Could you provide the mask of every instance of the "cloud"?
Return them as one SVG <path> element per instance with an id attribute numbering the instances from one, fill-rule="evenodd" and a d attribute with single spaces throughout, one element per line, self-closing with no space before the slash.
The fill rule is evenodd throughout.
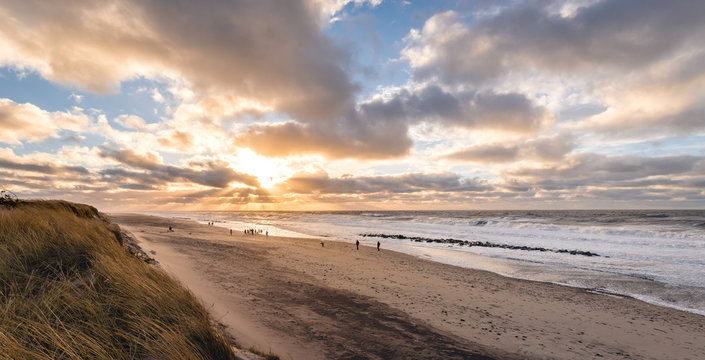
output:
<path id="1" fill-rule="evenodd" d="M 610 138 L 638 138 L 652 134 L 660 137 L 690 135 L 694 133 L 701 133 L 705 128 L 705 105 L 701 102 L 705 100 L 705 96 L 692 99 L 687 91 L 678 91 L 659 97 L 659 93 L 666 92 L 673 89 L 664 88 L 640 99 L 638 104 L 629 105 L 629 95 L 620 95 L 613 98 L 614 102 L 621 101 L 623 105 L 621 108 L 613 108 L 577 124 L 574 128 L 580 131 L 590 131 L 597 132 Z M 680 96 L 679 101 L 671 101 L 673 97 Z"/>
<path id="2" fill-rule="evenodd" d="M 286 193 L 305 194 L 362 194 L 385 193 L 419 193 L 428 191 L 441 192 L 448 192 L 487 191 L 491 189 L 490 185 L 480 179 L 464 179 L 453 173 L 429 174 L 416 173 L 412 174 L 384 176 L 367 176 L 355 177 L 351 175 L 338 178 L 330 178 L 325 172 L 316 174 L 303 174 L 289 178 L 277 187 L 276 191 L 282 191 Z"/>
<path id="3" fill-rule="evenodd" d="M 82 103 L 83 97 L 84 96 L 73 93 L 71 94 L 70 94 L 68 98 L 71 100 L 72 100 L 78 104 Z"/>
<path id="4" fill-rule="evenodd" d="M 446 83 L 479 83 L 508 74 L 513 67 L 530 67 L 557 72 L 590 71 L 604 67 L 632 71 L 670 57 L 677 51 L 703 47 L 701 39 L 705 29 L 702 19 L 705 12 L 705 4 L 688 1 L 673 1 L 666 3 L 658 1 L 627 0 L 623 1 L 599 1 L 576 9 L 568 15 L 553 11 L 556 2 L 525 1 L 502 9 L 496 15 L 477 20 L 471 25 L 465 25 L 459 13 L 449 11 L 435 15 L 429 19 L 421 30 L 412 31 L 407 38 L 403 56 L 411 63 L 416 78 L 439 77 Z"/>
<path id="5" fill-rule="evenodd" d="M 158 89 L 154 88 L 156 89 L 152 89 L 151 96 L 154 101 L 158 103 L 164 103 L 165 101 L 165 100 L 164 96 L 160 93 Z"/>
<path id="6" fill-rule="evenodd" d="M 311 2 L 318 7 L 320 12 L 323 17 L 330 17 L 329 22 L 334 22 L 336 18 L 334 16 L 343 10 L 348 4 L 352 3 L 356 6 L 361 6 L 364 4 L 368 4 L 372 7 L 376 7 L 382 3 L 382 0 L 312 0 Z"/>
<path id="7" fill-rule="evenodd" d="M 551 110 L 566 115 L 577 105 L 583 105 L 582 121 L 574 127 L 579 130 L 597 132 L 615 137 L 635 137 L 682 134 L 705 129 L 702 113 L 705 96 L 705 21 L 705 4 L 685 0 L 667 2 L 629 0 L 625 1 L 521 1 L 497 7 L 491 12 L 466 13 L 449 11 L 431 16 L 421 29 L 412 29 L 405 39 L 402 56 L 410 65 L 415 81 L 440 83 L 447 87 L 494 89 L 497 93 L 508 89 L 527 94 L 542 94 L 543 100 Z"/>
<path id="8" fill-rule="evenodd" d="M 70 189 L 78 191 L 111 191 L 115 194 L 119 189 L 140 190 L 149 190 L 155 193 L 168 192 L 169 185 L 180 185 L 176 188 L 199 188 L 204 186 L 219 189 L 226 189 L 238 184 L 256 189 L 260 186 L 256 177 L 233 170 L 227 163 L 218 160 L 192 161 L 182 166 L 164 165 L 155 153 L 141 154 L 129 149 L 114 149 L 103 145 L 95 151 L 78 149 L 83 157 L 80 161 L 97 165 L 97 168 L 88 168 L 82 165 L 65 162 L 66 157 L 60 154 L 35 153 L 18 157 L 9 149 L 0 149 L 0 172 L 3 184 L 15 184 L 24 190 L 41 191 L 48 189 L 63 190 Z M 100 159 L 111 159 L 106 163 Z"/>
<path id="9" fill-rule="evenodd" d="M 357 158 L 378 159 L 398 157 L 408 155 L 413 145 L 408 133 L 410 126 L 425 121 L 438 123 L 446 126 L 477 130 L 493 130 L 511 133 L 534 133 L 552 121 L 552 115 L 545 109 L 530 102 L 525 96 L 518 94 L 498 94 L 487 92 L 465 92 L 453 95 L 432 84 L 411 91 L 403 89 L 387 98 L 377 98 L 359 105 L 358 109 L 332 123 L 304 124 L 292 121 L 280 124 L 255 124 L 237 138 L 235 143 L 240 146 L 247 146 L 262 154 L 270 156 L 284 156 L 302 153 L 313 153 L 322 154 L 330 158 Z"/>
<path id="10" fill-rule="evenodd" d="M 320 154 L 330 158 L 355 158 L 378 159 L 403 156 L 409 152 L 413 143 L 407 134 L 408 130 L 407 124 L 401 121 L 376 121 L 372 119 L 353 115 L 337 123 L 323 124 L 304 124 L 292 121 L 280 124 L 258 124 L 251 126 L 236 138 L 235 145 L 248 147 L 263 155 L 277 157 L 302 154 Z"/>
<path id="11" fill-rule="evenodd" d="M 550 167 L 534 167 L 524 166 L 508 169 L 504 175 L 508 178 L 518 178 L 536 185 L 547 190 L 570 189 L 582 186 L 609 187 L 636 181 L 647 180 L 654 177 L 662 179 L 657 183 L 668 185 L 668 181 L 663 181 L 663 176 L 672 177 L 678 176 L 689 177 L 692 182 L 694 176 L 702 180 L 702 174 L 696 170 L 705 163 L 705 158 L 696 156 L 682 155 L 673 155 L 656 157 L 624 156 L 612 156 L 590 153 L 579 153 L 568 156 L 565 161 Z"/>
<path id="12" fill-rule="evenodd" d="M 223 188 L 228 187 L 231 183 L 236 182 L 255 187 L 259 187 L 259 183 L 256 177 L 251 175 L 240 173 L 230 168 L 226 163 L 220 162 L 208 162 L 201 165 L 202 169 L 196 169 L 171 166 L 166 166 L 153 172 L 153 175 L 168 181 L 180 180 L 181 179 L 198 184 L 214 187 Z"/>
<path id="13" fill-rule="evenodd" d="M 95 92 L 117 91 L 121 82 L 141 76 L 159 80 L 165 78 L 184 79 L 202 94 L 228 94 L 264 104 L 298 118 L 312 120 L 325 120 L 338 115 L 352 106 L 356 85 L 351 82 L 347 72 L 350 61 L 349 54 L 321 33 L 319 8 L 304 0 L 280 1 L 211 1 L 201 2 L 156 0 L 151 1 L 115 0 L 97 3 L 74 1 L 67 3 L 17 0 L 2 2 L 0 13 L 4 20 L 0 26 L 0 64 L 36 71 L 49 80 Z"/>
<path id="14" fill-rule="evenodd" d="M 128 166 L 144 169 L 155 169 L 164 165 L 158 155 L 150 152 L 143 154 L 139 154 L 130 149 L 122 149 L 118 150 L 112 149 L 106 146 L 101 146 L 99 155 L 106 158 L 110 158 Z"/>
<path id="15" fill-rule="evenodd" d="M 446 159 L 468 161 L 482 163 L 503 163 L 516 161 L 519 154 L 519 148 L 516 146 L 508 146 L 503 144 L 494 143 L 490 144 L 486 144 L 473 146 L 444 156 Z"/>
<path id="16" fill-rule="evenodd" d="M 109 168 L 101 170 L 100 173 L 108 183 L 136 183 L 145 185 L 156 186 L 179 182 L 185 182 L 219 188 L 225 188 L 236 182 L 257 188 L 260 184 L 255 176 L 238 172 L 229 167 L 226 163 L 218 161 L 199 162 L 191 162 L 188 167 L 182 166 L 164 165 L 156 154 L 150 153 L 140 154 L 128 149 L 117 150 L 106 147 L 101 147 L 100 156 L 112 159 L 136 169 L 132 170 L 120 168 Z"/>
<path id="17" fill-rule="evenodd" d="M 271 203 L 273 200 L 269 193 L 260 188 L 230 188 L 226 189 L 210 189 L 201 191 L 185 193 L 175 198 L 168 198 L 164 201 L 181 203 L 187 205 L 197 203 L 221 206 L 226 205 L 245 205 L 249 203 Z"/>
<path id="18" fill-rule="evenodd" d="M 354 106 L 357 88 L 348 75 L 350 55 L 321 32 L 320 14 L 339 12 L 350 1 L 288 1 L 283 5 L 277 1 L 191 2 L 113 0 L 99 4 L 77 2 L 66 5 L 31 2 L 7 2 L 0 9 L 9 21 L 0 26 L 6 52 L 0 55 L 0 63 L 36 70 L 47 79 L 99 92 L 115 91 L 123 81 L 142 76 L 154 79 L 169 79 L 197 90 L 196 102 L 176 107 L 175 117 L 191 117 L 197 122 L 212 122 L 239 112 L 275 112 L 287 114 L 291 120 L 284 124 L 257 124 L 238 136 L 236 142 L 266 155 L 281 156 L 297 153 L 319 153 L 331 158 L 391 158 L 409 155 L 413 144 L 408 134 L 409 126 L 422 121 L 438 121 L 446 126 L 519 132 L 535 131 L 552 120 L 550 112 L 518 93 L 470 90 L 451 91 L 432 85 L 397 94 L 396 99 L 385 101 L 374 100 Z M 202 145 L 180 125 L 170 134 L 161 129 L 157 146 L 177 149 Z M 125 115 L 116 121 L 136 130 L 155 132 L 157 126 Z M 157 102 L 165 98 L 156 88 L 152 95 Z M 368 1 L 371 6 L 379 5 L 379 1 Z"/>
<path id="19" fill-rule="evenodd" d="M 64 112 L 47 112 L 30 103 L 18 104 L 9 99 L 4 98 L 0 98 L 0 142 L 15 144 L 19 144 L 24 140 L 34 142 L 38 142 L 50 137 L 58 137 L 61 131 L 65 130 L 77 132 L 89 125 L 90 121 L 80 108 L 73 108 L 72 110 Z"/>
<path id="20" fill-rule="evenodd" d="M 530 138 L 518 143 L 491 143 L 474 145 L 449 154 L 441 157 L 446 159 L 490 164 L 501 163 L 506 163 L 524 160 L 534 160 L 547 161 L 551 162 L 561 160 L 564 156 L 572 151 L 575 146 L 574 138 L 566 133 L 547 137 Z"/>
<path id="21" fill-rule="evenodd" d="M 57 165 L 49 163 L 34 163 L 20 162 L 4 159 L 0 159 L 0 168 L 15 170 L 19 170 L 25 172 L 29 172 L 60 176 L 61 175 L 77 175 L 75 174 L 83 175 L 88 174 L 88 170 L 82 166 L 76 165 Z"/>
<path id="22" fill-rule="evenodd" d="M 551 116 L 543 107 L 533 105 L 523 94 L 511 93 L 500 94 L 491 92 L 466 91 L 455 93 L 448 92 L 435 85 L 427 85 L 413 90 L 403 89 L 388 99 L 378 98 L 360 105 L 360 112 L 361 116 L 379 121 L 404 121 L 410 124 L 417 123 L 421 121 L 435 121 L 451 126 L 456 126 L 474 129 L 491 129 L 509 132 L 534 132 L 552 120 Z"/>

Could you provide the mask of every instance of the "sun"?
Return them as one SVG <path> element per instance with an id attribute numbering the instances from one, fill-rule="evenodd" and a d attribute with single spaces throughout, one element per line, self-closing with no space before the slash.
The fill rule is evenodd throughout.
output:
<path id="1" fill-rule="evenodd" d="M 240 149 L 235 156 L 228 159 L 233 169 L 239 172 L 252 175 L 256 177 L 263 188 L 269 188 L 285 179 L 291 170 L 280 160 L 276 159 L 272 159 L 258 155 L 249 149 Z"/>

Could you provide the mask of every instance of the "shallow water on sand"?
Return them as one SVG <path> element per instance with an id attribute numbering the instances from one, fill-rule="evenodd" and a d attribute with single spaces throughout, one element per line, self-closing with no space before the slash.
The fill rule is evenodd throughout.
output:
<path id="1" fill-rule="evenodd" d="M 705 210 L 650 211 L 395 211 L 317 212 L 201 212 L 151 213 L 158 216 L 187 218 L 204 223 L 212 221 L 218 226 L 239 231 L 251 228 L 261 229 L 275 236 L 330 238 L 372 246 L 380 240 L 382 247 L 457 266 L 487 270 L 513 277 L 594 289 L 607 293 L 628 295 L 649 302 L 705 315 Z M 430 240 L 449 239 L 490 243 L 495 247 L 475 246 L 443 242 L 411 241 L 408 236 Z M 572 255 L 558 250 L 590 252 L 600 256 Z M 385 237 L 365 236 L 361 234 L 401 235 L 399 239 Z"/>

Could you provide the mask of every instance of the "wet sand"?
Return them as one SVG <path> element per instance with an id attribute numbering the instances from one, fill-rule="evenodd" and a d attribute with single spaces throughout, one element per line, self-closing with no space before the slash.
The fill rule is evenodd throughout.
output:
<path id="1" fill-rule="evenodd" d="M 362 246 L 356 251 L 354 244 L 326 240 L 323 248 L 318 240 L 245 235 L 237 231 L 231 237 L 227 229 L 198 224 L 192 221 L 115 213 L 111 218 L 136 237 L 143 249 L 160 262 L 161 266 L 194 292 L 241 345 L 279 354 L 282 358 L 307 359 L 407 359 L 412 358 L 437 359 L 515 359 L 538 358 L 575 359 L 598 358 L 629 359 L 700 359 L 705 353 L 705 316 L 652 305 L 627 297 L 618 297 L 552 284 L 513 279 L 487 272 L 441 264 L 399 253 Z M 175 232 L 166 232 L 173 225 Z"/>

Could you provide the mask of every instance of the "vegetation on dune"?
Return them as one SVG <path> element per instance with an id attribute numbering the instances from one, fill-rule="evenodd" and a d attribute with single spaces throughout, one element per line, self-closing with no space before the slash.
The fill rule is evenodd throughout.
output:
<path id="1" fill-rule="evenodd" d="M 0 359 L 235 359 L 230 342 L 213 324 L 203 307 L 190 292 L 163 272 L 129 254 L 123 246 L 119 228 L 109 223 L 94 207 L 61 201 L 16 201 L 12 199 L 0 204 Z"/>

